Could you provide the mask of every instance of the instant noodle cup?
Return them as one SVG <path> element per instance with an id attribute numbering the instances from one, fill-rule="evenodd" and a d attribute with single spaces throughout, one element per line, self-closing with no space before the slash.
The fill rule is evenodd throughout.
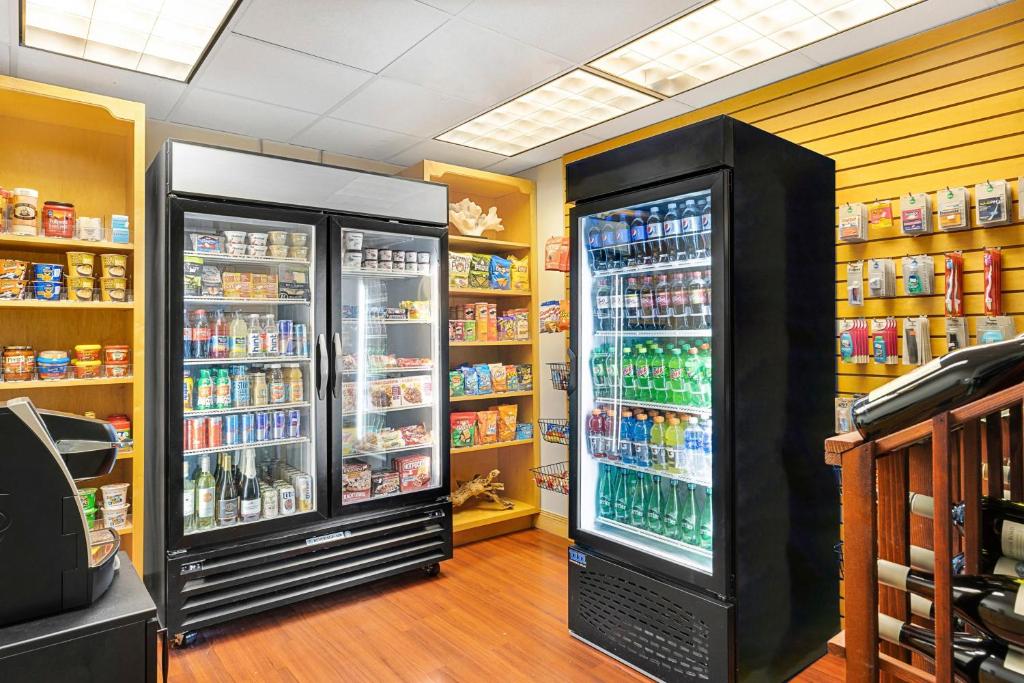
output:
<path id="1" fill-rule="evenodd" d="M 109 508 L 122 507 L 128 505 L 127 494 L 129 483 L 115 483 L 111 484 L 102 485 L 100 489 L 102 496 L 104 508 Z"/>
<path id="2" fill-rule="evenodd" d="M 74 276 L 67 277 L 67 291 L 69 300 L 78 301 L 92 301 L 94 296 L 95 278 Z"/>
<path id="3" fill-rule="evenodd" d="M 101 254 L 102 274 L 104 278 L 125 278 L 127 273 L 127 256 L 123 254 Z"/>
<path id="4" fill-rule="evenodd" d="M 78 276 L 91 278 L 94 274 L 95 254 L 87 252 L 67 252 L 68 270 L 68 278 Z"/>
<path id="5" fill-rule="evenodd" d="M 60 300 L 63 287 L 60 282 L 46 281 L 40 281 L 38 280 L 33 282 L 33 288 L 36 300 L 56 301 Z"/>
<path id="6" fill-rule="evenodd" d="M 74 347 L 75 355 L 75 359 L 78 361 L 99 361 L 100 359 L 101 346 L 98 344 L 79 344 Z"/>
<path id="7" fill-rule="evenodd" d="M 125 278 L 103 277 L 100 281 L 101 301 L 112 302 L 123 302 L 127 300 L 127 281 Z"/>

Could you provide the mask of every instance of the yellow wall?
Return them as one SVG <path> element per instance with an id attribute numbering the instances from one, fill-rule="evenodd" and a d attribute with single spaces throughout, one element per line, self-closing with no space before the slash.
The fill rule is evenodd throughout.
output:
<path id="1" fill-rule="evenodd" d="M 1016 0 L 998 8 L 820 68 L 567 155 L 564 163 L 724 113 L 836 159 L 836 203 L 890 199 L 897 208 L 899 195 L 909 191 L 932 193 L 949 185 L 973 185 L 991 178 L 1013 181 L 1013 217 L 1018 212 L 1017 179 L 1024 174 L 1024 0 Z M 941 254 L 954 248 L 965 251 L 965 303 L 972 339 L 981 304 L 981 250 L 987 246 L 1003 246 L 1003 311 L 1015 316 L 1018 332 L 1024 332 L 1024 236 L 1021 221 L 1008 226 L 918 237 L 900 237 L 899 228 L 872 232 L 868 243 L 837 246 L 836 287 L 838 317 L 876 317 L 927 314 L 930 318 L 933 354 L 940 354 L 945 346 L 942 296 L 866 299 L 863 307 L 850 307 L 846 302 L 846 262 L 864 259 L 926 253 L 936 256 L 936 290 L 943 291 Z M 909 366 L 843 365 L 836 360 L 840 393 L 865 392 L 913 368 Z"/>

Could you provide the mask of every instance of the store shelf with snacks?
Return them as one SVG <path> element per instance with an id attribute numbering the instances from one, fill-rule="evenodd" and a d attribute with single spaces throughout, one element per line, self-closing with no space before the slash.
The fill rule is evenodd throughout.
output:
<path id="1" fill-rule="evenodd" d="M 0 75 L 0 111 L 4 112 L 0 133 L 0 149 L 4 149 L 4 162 L 0 172 L 0 186 L 36 189 L 40 211 L 46 201 L 73 203 L 76 218 L 98 218 L 103 228 L 102 241 L 46 236 L 41 218 L 30 236 L 0 231 L 0 258 L 63 266 L 65 275 L 88 275 L 70 270 L 68 251 L 94 254 L 93 275 L 97 287 L 103 274 L 102 254 L 116 254 L 124 261 L 107 267 L 124 268 L 125 284 L 135 302 L 145 299 L 145 234 L 144 227 L 145 111 L 143 104 Z M 101 301 L 34 300 L 0 301 L 4 328 L 19 331 L 0 342 L 31 347 L 36 354 L 49 350 L 69 350 L 77 344 L 129 345 L 133 364 L 131 376 L 0 382 L 0 400 L 26 395 L 39 408 L 82 414 L 88 410 L 101 419 L 117 415 L 127 416 L 133 435 L 145 433 L 145 308 L 130 301 Z M 111 475 L 82 483 L 90 488 L 102 483 L 127 483 L 134 526 L 123 531 L 125 549 L 139 573 L 143 573 L 145 502 L 145 456 L 143 440 L 138 438 L 131 449 L 119 455 Z M 128 217 L 128 242 L 110 241 L 112 215 Z"/>
<path id="2" fill-rule="evenodd" d="M 498 469 L 501 473 L 497 479 L 505 485 L 505 495 L 516 502 L 512 510 L 495 509 L 493 504 L 473 499 L 454 511 L 455 544 L 461 544 L 534 526 L 539 511 L 540 495 L 529 469 L 540 465 L 540 444 L 537 427 L 540 401 L 538 262 L 543 257 L 536 243 L 536 187 L 530 180 L 430 161 L 424 161 L 403 171 L 400 175 L 446 184 L 449 188 L 449 201 L 456 204 L 467 198 L 481 207 L 485 215 L 492 205 L 502 220 L 503 230 L 499 232 L 487 231 L 481 236 L 460 235 L 454 227 L 449 228 L 449 252 L 528 260 L 528 282 L 523 289 L 494 289 L 486 287 L 449 287 L 449 306 L 484 302 L 497 303 L 500 316 L 502 310 L 527 309 L 530 317 L 528 338 L 511 340 L 508 334 L 499 342 L 496 335 L 483 340 L 449 342 L 449 371 L 464 365 L 501 363 L 507 365 L 531 365 L 533 377 L 532 390 L 452 397 L 452 413 L 477 411 L 504 401 L 517 406 L 517 423 L 531 423 L 534 427 L 534 437 L 491 444 L 477 444 L 451 449 L 451 477 L 453 489 L 476 474 Z"/>

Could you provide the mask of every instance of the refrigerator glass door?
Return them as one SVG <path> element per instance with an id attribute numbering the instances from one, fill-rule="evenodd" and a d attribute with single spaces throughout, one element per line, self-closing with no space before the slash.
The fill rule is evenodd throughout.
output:
<path id="1" fill-rule="evenodd" d="M 338 248 L 340 305 L 332 309 L 340 314 L 333 337 L 335 410 L 340 411 L 340 457 L 335 457 L 335 481 L 340 483 L 341 508 L 372 507 L 389 499 L 437 489 L 443 486 L 441 408 L 439 371 L 442 361 L 440 323 L 442 319 L 440 283 L 441 240 L 437 237 L 342 226 Z"/>
<path id="2" fill-rule="evenodd" d="M 709 188 L 697 190 L 577 216 L 578 293 L 578 380 L 575 423 L 579 432 L 577 519 L 580 530 L 616 544 L 710 576 L 715 571 L 712 484 L 715 470 L 712 394 L 712 193 Z"/>
<path id="3" fill-rule="evenodd" d="M 318 333 L 312 303 L 319 294 L 311 258 L 317 253 L 315 225 L 188 210 L 183 212 L 183 354 L 182 462 L 169 462 L 170 473 L 188 477 L 184 480 L 181 528 L 186 537 L 201 537 L 229 527 L 251 526 L 257 534 L 274 520 L 318 510 L 318 468 L 315 447 L 318 419 L 312 347 Z"/>

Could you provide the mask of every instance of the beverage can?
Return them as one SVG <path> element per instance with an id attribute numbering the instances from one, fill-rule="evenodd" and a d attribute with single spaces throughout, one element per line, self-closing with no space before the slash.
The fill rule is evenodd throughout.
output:
<path id="1" fill-rule="evenodd" d="M 302 323 L 296 323 L 294 326 L 294 335 L 295 355 L 302 357 L 309 357 L 309 345 L 307 333 L 307 325 Z"/>
<path id="2" fill-rule="evenodd" d="M 287 423 L 285 411 L 278 410 L 272 413 L 271 432 L 273 439 L 277 440 L 285 438 Z"/>
<path id="3" fill-rule="evenodd" d="M 224 441 L 226 445 L 238 445 L 242 443 L 241 438 L 240 416 L 237 414 L 231 414 L 224 417 Z"/>
<path id="4" fill-rule="evenodd" d="M 251 413 L 243 413 L 240 418 L 241 426 L 241 443 L 245 444 L 249 444 L 256 441 L 255 418 L 255 414 Z"/>
<path id="5" fill-rule="evenodd" d="M 297 409 L 292 409 L 287 412 L 287 438 L 299 438 L 301 435 L 301 412 Z"/>
<path id="6" fill-rule="evenodd" d="M 284 483 L 277 488 L 279 514 L 283 516 L 293 515 L 296 511 L 296 493 L 294 487 L 288 483 Z"/>
<path id="7" fill-rule="evenodd" d="M 207 447 L 211 448 L 223 446 L 223 416 L 212 416 L 207 419 Z"/>
<path id="8" fill-rule="evenodd" d="M 192 446 L 192 450 L 200 450 L 208 447 L 207 440 L 206 418 L 194 418 L 189 421 L 191 430 Z"/>
<path id="9" fill-rule="evenodd" d="M 294 332 L 292 320 L 278 320 L 279 345 L 281 355 L 290 356 L 295 355 L 295 348 L 293 336 Z"/>
<path id="10" fill-rule="evenodd" d="M 270 519 L 278 516 L 279 502 L 278 491 L 272 487 L 261 487 L 262 511 L 261 517 L 265 519 Z"/>
<path id="11" fill-rule="evenodd" d="M 312 510 L 312 480 L 309 474 L 303 473 L 294 474 L 291 479 L 295 494 L 296 504 L 296 508 L 298 512 L 308 512 Z"/>
<path id="12" fill-rule="evenodd" d="M 255 414 L 255 440 L 258 442 L 266 441 L 270 439 L 270 413 L 266 412 L 260 412 Z"/>

